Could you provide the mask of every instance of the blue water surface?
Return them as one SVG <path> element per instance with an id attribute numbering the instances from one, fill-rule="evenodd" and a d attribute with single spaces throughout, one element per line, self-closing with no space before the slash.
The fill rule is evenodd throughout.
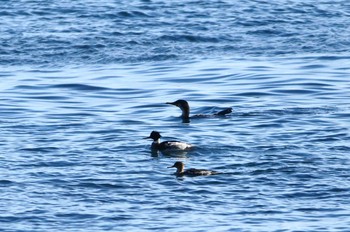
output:
<path id="1" fill-rule="evenodd" d="M 0 231 L 273 231 L 347 231 L 350 226 L 350 133 L 350 80 L 349 24 L 350 4 L 346 1 L 284 0 L 272 1 L 160 1 L 38 1 L 21 0 L 17 1 L 0 1 L 0 79 Z M 161 131 L 164 140 L 182 140 L 196 145 L 194 151 L 178 154 L 166 154 L 150 152 L 150 141 L 143 139 L 153 130 Z M 179 109 L 164 102 L 186 99 L 190 102 L 192 113 L 211 114 L 231 106 L 233 111 L 229 116 L 193 119 L 188 124 L 181 121 Z M 187 168 L 206 168 L 223 172 L 214 176 L 177 178 L 173 174 L 174 170 L 166 168 L 176 161 L 183 161 Z"/>
<path id="2" fill-rule="evenodd" d="M 88 64 L 144 62 L 170 60 L 180 61 L 196 58 L 200 59 L 227 56 L 266 56 L 271 57 L 285 55 L 324 54 L 328 55 L 341 54 L 348 55 L 350 44 L 350 26 L 349 22 L 350 10 L 350 2 L 346 0 L 278 0 L 274 1 L 252 0 L 231 1 L 227 0 L 186 0 L 176 1 L 138 0 L 70 1 L 64 0 L 56 1 L 23 0 L 9 1 L 2 0 L 0 12 L 1 21 L 0 32 L 0 64 L 6 65 L 41 64 L 47 66 L 52 66 L 71 64 Z"/>

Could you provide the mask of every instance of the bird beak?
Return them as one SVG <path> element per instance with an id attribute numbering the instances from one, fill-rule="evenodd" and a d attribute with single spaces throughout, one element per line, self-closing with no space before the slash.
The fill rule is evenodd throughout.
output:
<path id="1" fill-rule="evenodd" d="M 168 168 L 173 168 L 174 166 L 175 165 L 167 167 Z"/>
<path id="2" fill-rule="evenodd" d="M 150 137 L 145 137 L 142 139 L 150 139 Z"/>
<path id="3" fill-rule="evenodd" d="M 175 104 L 174 102 L 166 102 L 166 104 L 176 105 Z"/>

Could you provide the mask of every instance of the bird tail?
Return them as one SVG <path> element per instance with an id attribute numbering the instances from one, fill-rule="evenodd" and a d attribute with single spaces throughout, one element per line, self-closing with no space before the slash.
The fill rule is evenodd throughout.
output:
<path id="1" fill-rule="evenodd" d="M 215 114 L 215 115 L 219 115 L 222 116 L 228 114 L 232 112 L 232 108 L 228 108 L 226 109 L 221 111 Z"/>

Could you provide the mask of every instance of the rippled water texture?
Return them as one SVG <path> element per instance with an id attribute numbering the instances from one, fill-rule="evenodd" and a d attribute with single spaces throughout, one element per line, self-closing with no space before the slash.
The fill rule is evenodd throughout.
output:
<path id="1" fill-rule="evenodd" d="M 0 1 L 0 231 L 162 231 L 348 231 L 350 227 L 350 176 L 349 172 L 350 82 L 349 28 L 350 4 L 349 0 L 278 0 L 274 1 L 252 0 L 200 0 L 160 0 L 48 1 L 26 0 Z M 160 131 L 164 140 L 182 140 L 195 145 L 195 149 L 186 153 L 166 154 L 150 152 L 151 141 L 142 139 L 155 130 Z M 233 111 L 229 116 L 192 119 L 190 123 L 182 123 L 179 109 L 164 102 L 186 99 L 190 102 L 192 114 L 211 114 L 232 106 Z M 187 168 L 206 168 L 223 173 L 215 176 L 177 178 L 169 168 L 176 161 L 183 161 Z"/>
<path id="2" fill-rule="evenodd" d="M 112 63 L 117 62 L 179 60 L 207 57 L 236 56 L 260 56 L 297 55 L 307 53 L 342 53 L 348 54 L 350 44 L 349 40 L 350 34 L 349 20 L 350 4 L 349 0 L 308 0 L 304 1 L 294 0 L 281 0 L 273 1 L 251 0 L 228 1 L 222 0 L 209 1 L 185 0 L 180 1 L 146 0 L 129 0 L 81 1 L 52 1 L 19 0 L 15 1 L 1 1 L 0 18 L 0 64 L 12 65 L 29 64 L 50 65 Z"/>
<path id="3" fill-rule="evenodd" d="M 45 69 L 36 70 L 23 68 L 15 71 L 11 68 L 1 71 L 0 129 L 1 133 L 0 224 L 1 231 L 101 231 L 106 230 L 235 231 L 298 231 L 346 230 L 350 227 L 349 145 L 350 85 L 348 79 L 348 57 L 292 57 L 284 59 L 228 59 L 124 65 L 97 66 L 86 68 Z M 186 154 L 168 155 L 150 153 L 150 141 L 142 140 L 153 130 L 160 130 L 165 139 L 178 139 L 195 144 L 196 149 Z M 211 113 L 226 107 L 233 107 L 234 112 L 227 117 L 199 119 L 186 123 L 181 122 L 179 109 L 163 103 L 181 98 L 189 100 L 194 113 Z M 184 161 L 188 167 L 213 169 L 225 173 L 217 176 L 190 178 L 176 178 L 168 167 L 176 161 Z"/>

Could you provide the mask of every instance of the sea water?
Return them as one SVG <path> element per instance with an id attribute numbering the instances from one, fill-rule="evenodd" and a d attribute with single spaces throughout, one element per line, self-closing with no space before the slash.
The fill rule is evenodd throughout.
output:
<path id="1" fill-rule="evenodd" d="M 350 4 L 346 1 L 299 1 L 295 0 L 263 1 L 151 1 L 21 1 L 1 1 L 0 82 L 0 231 L 279 231 L 347 231 L 350 226 L 350 143 L 350 80 L 349 24 Z M 174 155 L 150 152 L 150 140 L 144 140 L 154 129 L 162 133 L 162 140 L 180 140 L 196 145 L 192 151 Z M 191 114 L 211 114 L 232 106 L 233 112 L 227 116 L 192 119 L 189 124 L 181 121 L 179 109 L 164 102 L 187 99 L 191 107 Z M 173 174 L 175 170 L 167 168 L 176 161 L 183 161 L 187 168 L 204 168 L 223 172 L 216 176 L 176 178 Z"/>

